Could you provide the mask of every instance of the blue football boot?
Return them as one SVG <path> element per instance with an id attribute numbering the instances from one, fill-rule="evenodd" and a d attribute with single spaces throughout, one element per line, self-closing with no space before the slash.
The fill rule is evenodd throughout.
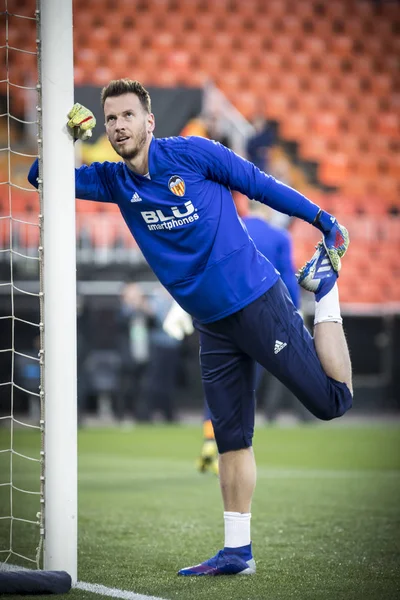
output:
<path id="1" fill-rule="evenodd" d="M 315 293 L 315 297 L 317 302 L 323 297 L 332 289 L 338 278 L 338 274 L 332 265 L 322 241 L 316 247 L 316 251 L 312 257 L 299 271 L 297 275 L 299 285 L 309 291 Z"/>
<path id="2" fill-rule="evenodd" d="M 183 576 L 197 576 L 238 575 L 250 575 L 256 573 L 256 564 L 252 556 L 251 543 L 250 545 L 239 548 L 225 548 L 221 550 L 213 557 L 197 565 L 181 569 L 177 574 Z"/>

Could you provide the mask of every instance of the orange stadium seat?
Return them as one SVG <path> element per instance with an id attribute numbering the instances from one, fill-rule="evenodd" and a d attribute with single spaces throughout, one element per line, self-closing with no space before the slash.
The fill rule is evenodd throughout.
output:
<path id="1" fill-rule="evenodd" d="M 239 1 L 241 0 L 237 0 L 231 5 L 234 11 L 238 13 L 244 18 L 248 17 L 252 17 L 257 11 L 258 7 L 258 0 L 248 0 L 245 2 Z"/>
<path id="2" fill-rule="evenodd" d="M 279 79 L 277 83 L 280 84 L 280 88 L 282 92 L 286 94 L 288 97 L 292 97 L 296 98 L 300 96 L 302 92 L 304 85 L 304 79 L 298 76 L 296 73 L 288 71 Z"/>
<path id="3" fill-rule="evenodd" d="M 204 52 L 198 59 L 199 69 L 207 73 L 210 79 L 216 78 L 218 76 L 222 73 L 224 73 L 224 63 L 221 57 L 208 52 Z"/>
<path id="4" fill-rule="evenodd" d="M 294 38 L 302 37 L 303 33 L 303 21 L 299 16 L 294 13 L 288 13 L 280 18 L 277 22 L 278 22 L 282 31 Z"/>
<path id="5" fill-rule="evenodd" d="M 268 47 L 274 52 L 280 55 L 283 60 L 287 55 L 290 61 L 290 55 L 296 51 L 296 39 L 291 36 L 282 33 L 268 40 Z"/>
<path id="6" fill-rule="evenodd" d="M 91 74 L 91 81 L 92 83 L 101 87 L 106 85 L 110 80 L 114 78 L 114 74 L 113 69 L 107 66 L 98 66 Z"/>
<path id="7" fill-rule="evenodd" d="M 234 40 L 233 36 L 229 33 L 225 31 L 221 31 L 217 35 L 209 37 L 209 48 L 217 53 L 230 54 L 234 51 L 233 44 Z"/>
<path id="8" fill-rule="evenodd" d="M 368 115 L 372 117 L 376 115 L 380 110 L 380 102 L 378 97 L 369 93 L 359 94 L 350 97 L 353 105 L 357 111 Z"/>
<path id="9" fill-rule="evenodd" d="M 259 58 L 263 51 L 263 43 L 265 39 L 265 35 L 261 34 L 256 31 L 252 31 L 250 35 L 239 36 L 236 40 L 236 47 L 240 49 L 241 53 L 247 53 L 251 59 L 259 59 Z M 240 53 L 236 53 L 235 59 L 239 57 Z"/>
<path id="10" fill-rule="evenodd" d="M 151 47 L 156 51 L 160 53 L 168 52 L 176 46 L 176 40 L 177 36 L 173 33 L 166 31 L 160 32 L 155 36 L 149 38 L 151 42 Z"/>
<path id="11" fill-rule="evenodd" d="M 390 74 L 386 73 L 376 73 L 368 78 L 368 87 L 374 95 L 383 98 L 389 96 L 392 90 L 392 78 Z"/>
<path id="12" fill-rule="evenodd" d="M 375 36 L 367 35 L 362 38 L 362 43 L 363 51 L 373 58 L 379 58 L 384 52 L 384 44 L 382 40 Z"/>
<path id="13" fill-rule="evenodd" d="M 254 94 L 250 92 L 244 91 L 236 91 L 231 98 L 235 107 L 248 119 L 252 119 L 256 112 L 258 107 L 258 101 Z"/>
<path id="14" fill-rule="evenodd" d="M 340 124 L 340 120 L 338 116 L 335 112 L 327 111 L 322 111 L 316 114 L 315 114 L 311 121 L 312 130 L 318 135 L 324 136 L 328 138 L 337 137 L 339 134 Z"/>
<path id="15" fill-rule="evenodd" d="M 391 177 L 396 178 L 400 180 L 400 154 L 389 153 L 380 161 L 383 165 L 383 170 L 385 174 Z"/>
<path id="16" fill-rule="evenodd" d="M 372 136 L 371 123 L 371 117 L 367 114 L 357 111 L 353 111 L 345 118 L 343 118 L 343 125 L 346 131 L 349 132 L 360 135 L 365 135 L 369 132 Z"/>
<path id="17" fill-rule="evenodd" d="M 324 12 L 326 17 L 332 20 L 335 19 L 346 19 L 347 15 L 348 6 L 340 0 L 331 0 L 328 2 L 323 4 Z"/>
<path id="18" fill-rule="evenodd" d="M 340 150 L 350 157 L 358 156 L 360 150 L 359 141 L 359 135 L 347 132 L 340 135 L 339 146 Z"/>
<path id="19" fill-rule="evenodd" d="M 244 79 L 242 75 L 233 71 L 228 71 L 222 76 L 218 79 L 218 87 L 228 96 L 240 89 L 244 83 Z M 245 87 L 249 87 L 246 84 Z"/>
<path id="20" fill-rule="evenodd" d="M 374 187 L 374 192 L 377 196 L 381 196 L 389 202 L 392 201 L 398 202 L 400 192 L 400 188 L 398 178 L 394 178 L 389 176 L 385 176 L 381 175 L 377 181 Z"/>
<path id="21" fill-rule="evenodd" d="M 342 153 L 335 154 L 332 154 L 324 160 L 320 160 L 319 171 L 319 176 L 322 182 L 326 184 L 326 185 L 339 186 L 343 183 L 348 176 L 349 172 L 349 161 L 347 155 Z"/>
<path id="22" fill-rule="evenodd" d="M 327 54 L 327 44 L 325 40 L 320 38 L 315 35 L 304 35 L 301 42 L 302 50 L 308 53 L 312 58 L 320 59 Z"/>
<path id="23" fill-rule="evenodd" d="M 270 0 L 264 5 L 265 12 L 270 18 L 283 17 L 287 14 L 287 9 L 284 1 L 278 0 Z"/>
<path id="24" fill-rule="evenodd" d="M 400 115 L 393 112 L 387 112 L 385 113 L 377 114 L 374 119 L 374 123 L 375 129 L 378 133 L 386 135 L 393 137 L 398 137 L 400 134 Z"/>
<path id="25" fill-rule="evenodd" d="M 354 46 L 354 39 L 350 35 L 343 34 L 339 35 L 332 35 L 328 43 L 330 48 L 335 55 L 345 58 L 350 58 L 352 54 Z"/>
<path id="26" fill-rule="evenodd" d="M 308 53 L 304 52 L 296 52 L 290 57 L 288 57 L 289 68 L 293 71 L 299 76 L 312 76 L 311 73 L 313 66 L 312 59 Z"/>
<path id="27" fill-rule="evenodd" d="M 193 55 L 199 55 L 204 51 L 205 45 L 206 40 L 203 34 L 197 31 L 190 31 L 185 34 L 184 47 Z"/>
<path id="28" fill-rule="evenodd" d="M 288 140 L 301 140 L 309 135 L 309 120 L 307 116 L 300 112 L 294 111 L 289 114 L 282 124 L 281 131 L 284 138 Z"/>
<path id="29" fill-rule="evenodd" d="M 321 38 L 325 39 L 329 39 L 332 35 L 332 20 L 327 19 L 323 16 L 316 16 L 314 15 L 311 19 L 309 23 L 309 27 L 313 33 Z"/>
<path id="30" fill-rule="evenodd" d="M 376 154 L 372 153 L 362 153 L 357 156 L 352 160 L 350 165 L 351 173 L 362 177 L 365 179 L 374 179 L 379 177 L 378 161 Z"/>
<path id="31" fill-rule="evenodd" d="M 231 58 L 231 62 L 235 70 L 239 72 L 243 75 L 245 74 L 253 79 L 259 76 L 264 76 L 268 77 L 268 75 L 261 70 L 257 68 L 257 61 L 259 56 L 259 52 L 254 55 L 252 53 L 240 52 L 236 52 Z"/>
<path id="32" fill-rule="evenodd" d="M 365 54 L 356 54 L 351 57 L 351 68 L 353 72 L 357 73 L 358 76 L 368 77 L 372 77 L 376 75 L 374 62 L 371 57 Z"/>
<path id="33" fill-rule="evenodd" d="M 282 58 L 278 55 L 273 52 L 264 52 L 259 58 L 259 69 L 269 75 L 281 76 L 282 72 Z"/>
<path id="34" fill-rule="evenodd" d="M 323 137 L 309 134 L 303 138 L 305 139 L 300 140 L 300 151 L 302 158 L 313 161 L 319 161 L 322 157 L 326 156 L 328 144 L 327 138 Z"/>
<path id="35" fill-rule="evenodd" d="M 272 91 L 268 95 L 266 99 L 266 114 L 269 118 L 278 119 L 282 119 L 288 111 L 290 99 L 286 93 L 277 91 Z"/>
<path id="36" fill-rule="evenodd" d="M 242 16 L 240 14 L 236 14 L 231 12 L 227 12 L 226 15 L 221 18 L 219 22 L 225 31 L 229 32 L 233 35 L 245 35 L 244 29 L 244 25 Z M 213 31 L 207 30 L 208 34 L 212 35 Z"/>
<path id="37" fill-rule="evenodd" d="M 348 16 L 340 21 L 344 32 L 350 36 L 354 39 L 361 38 L 366 34 L 365 27 L 365 20 L 359 18 L 358 16 L 352 15 L 353 16 Z"/>

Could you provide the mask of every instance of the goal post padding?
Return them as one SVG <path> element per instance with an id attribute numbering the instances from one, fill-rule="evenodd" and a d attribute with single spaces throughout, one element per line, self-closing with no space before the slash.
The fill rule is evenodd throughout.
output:
<path id="1" fill-rule="evenodd" d="M 70 575 L 64 571 L 40 571 L 16 570 L 14 571 L 0 572 L 0 594 L 36 594 L 63 594 L 69 592 L 72 583 Z"/>

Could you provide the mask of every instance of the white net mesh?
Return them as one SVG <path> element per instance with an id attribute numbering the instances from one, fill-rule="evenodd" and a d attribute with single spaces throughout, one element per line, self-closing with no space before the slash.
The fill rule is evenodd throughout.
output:
<path id="1" fill-rule="evenodd" d="M 43 334 L 42 317 L 43 313 L 41 231 L 41 196 L 28 185 L 26 177 L 30 165 L 37 155 L 36 136 L 38 123 L 37 116 L 37 12 L 34 0 L 3 0 L 1 10 L 1 57 L 0 100 L 1 104 L 0 125 L 0 375 L 0 561 L 40 567 L 43 536 Z"/>

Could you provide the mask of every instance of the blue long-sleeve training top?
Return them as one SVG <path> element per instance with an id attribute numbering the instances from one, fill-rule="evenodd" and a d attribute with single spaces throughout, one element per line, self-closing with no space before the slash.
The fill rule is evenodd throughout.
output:
<path id="1" fill-rule="evenodd" d="M 152 140 L 149 149 L 149 178 L 133 173 L 124 162 L 112 163 L 96 163 L 76 169 L 76 198 L 116 203 L 125 221 L 148 263 L 160 281 L 185 311 L 203 323 L 213 322 L 234 313 L 259 297 L 277 281 L 278 273 L 269 261 L 257 250 L 237 214 L 230 190 L 236 190 L 251 198 L 262 202 L 281 212 L 301 218 L 312 224 L 320 208 L 298 192 L 262 172 L 252 164 L 220 144 L 200 137 L 171 137 Z M 37 186 L 38 167 L 36 162 L 32 165 L 28 178 L 31 184 Z"/>
<path id="2" fill-rule="evenodd" d="M 298 309 L 300 305 L 300 290 L 295 273 L 292 252 L 292 241 L 289 233 L 284 229 L 277 227 L 254 215 L 249 215 L 242 218 L 248 232 L 255 244 L 258 250 L 273 264 L 278 271 L 288 290 L 294 304 Z"/>

